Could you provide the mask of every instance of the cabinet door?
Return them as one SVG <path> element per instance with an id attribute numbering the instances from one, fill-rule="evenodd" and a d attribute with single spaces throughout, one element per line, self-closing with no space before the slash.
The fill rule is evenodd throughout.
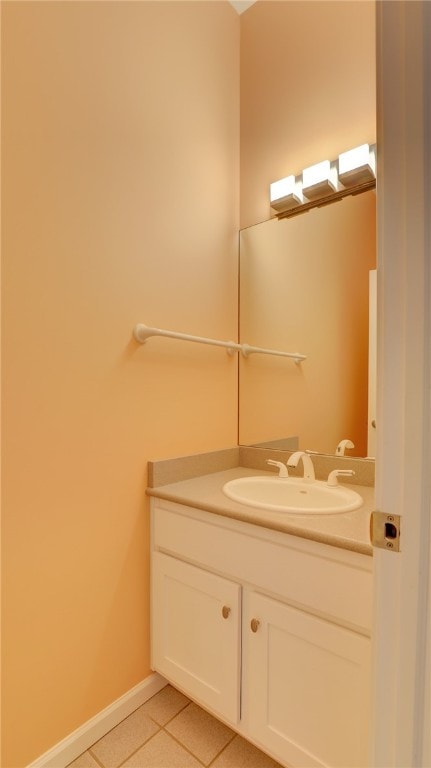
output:
<path id="1" fill-rule="evenodd" d="M 152 562 L 152 667 L 198 701 L 212 709 L 233 723 L 237 723 L 239 719 L 240 695 L 240 666 L 241 588 L 238 584 L 155 551 Z"/>
<path id="2" fill-rule="evenodd" d="M 243 659 L 245 692 L 244 708 L 250 731 L 260 743 L 279 759 L 296 768 L 308 768 L 327 766 L 342 768 L 365 768 L 368 764 L 368 741 L 370 654 L 370 640 L 363 636 L 261 595 L 249 592 L 245 598 Z"/>

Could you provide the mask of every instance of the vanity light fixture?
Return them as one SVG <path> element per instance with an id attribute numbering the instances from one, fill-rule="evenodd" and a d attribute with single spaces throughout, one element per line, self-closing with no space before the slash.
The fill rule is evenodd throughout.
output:
<path id="1" fill-rule="evenodd" d="M 289 210 L 303 203 L 303 197 L 300 182 L 297 182 L 294 175 L 291 175 L 282 179 L 270 184 L 270 204 L 272 208 L 278 211 L 284 211 Z"/>
<path id="2" fill-rule="evenodd" d="M 338 187 L 337 180 L 337 169 L 335 164 L 331 164 L 330 160 L 325 160 L 303 170 L 302 175 L 303 184 L 302 185 L 303 193 L 306 198 L 311 200 L 317 198 L 321 198 L 336 192 Z"/>
<path id="3" fill-rule="evenodd" d="M 339 155 L 338 160 L 325 160 L 306 168 L 298 175 L 291 175 L 270 184 L 270 206 L 276 213 L 278 218 L 287 218 L 353 194 L 366 191 L 376 187 L 376 145 L 364 144 Z"/>
<path id="4" fill-rule="evenodd" d="M 375 179 L 375 145 L 364 144 L 339 155 L 338 162 L 338 176 L 341 183 L 346 187 L 363 183 Z"/>

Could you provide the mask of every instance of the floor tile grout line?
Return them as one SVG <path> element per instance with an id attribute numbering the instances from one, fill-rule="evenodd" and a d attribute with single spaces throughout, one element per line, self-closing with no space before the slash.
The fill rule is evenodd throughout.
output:
<path id="1" fill-rule="evenodd" d="M 136 708 L 135 712 L 141 708 L 143 709 L 143 713 L 158 729 L 143 741 L 115 767 L 121 768 L 139 751 L 149 745 L 152 740 L 162 732 L 195 760 L 203 768 L 210 768 L 214 766 L 219 757 L 224 753 L 233 742 L 236 737 L 241 738 L 240 734 L 225 723 L 223 723 L 231 732 L 231 737 L 215 755 L 206 763 L 199 757 L 178 737 L 169 731 L 167 727 L 171 725 L 176 718 L 195 702 L 185 696 L 186 702 L 181 704 L 180 708 L 167 720 L 162 724 L 155 719 L 151 714 L 144 709 L 147 702 Z M 112 763 L 107 765 L 91 750 L 99 742 L 95 741 L 87 750 L 88 753 L 95 762 L 99 768 L 112 768 Z M 199 705 L 195 705 L 208 714 L 217 721 L 217 718 Z M 128 719 L 133 713 L 130 713 L 122 722 Z M 114 726 L 109 733 L 119 726 Z"/>
<path id="2" fill-rule="evenodd" d="M 91 751 L 94 744 L 92 744 L 88 749 L 87 751 L 100 767 L 101 768 L 105 768 L 105 767 L 98 757 Z"/>
<path id="3" fill-rule="evenodd" d="M 208 768 L 215 758 L 211 759 L 210 763 L 205 763 L 196 755 L 182 742 L 171 733 L 165 729 L 165 726 L 162 726 L 151 718 L 151 719 L 158 727 L 157 731 L 144 741 L 121 761 L 116 768 L 120 768 L 138 752 L 144 747 L 146 746 L 162 731 L 174 741 L 192 757 L 200 763 L 204 768 Z M 190 700 L 186 705 L 179 710 L 176 714 L 165 723 L 165 725 L 169 725 L 180 712 L 184 711 L 191 702 Z M 108 766 L 104 766 L 104 764 L 100 762 L 101 768 L 108 768 Z M 226 744 L 221 751 L 228 745 Z M 221 752 L 220 752 L 215 756 L 217 757 Z M 228 743 L 232 742 L 231 738 Z M 232 738 L 234 738 L 236 734 L 234 734 Z M 87 751 L 91 751 L 91 747 L 90 749 Z"/>
<path id="4" fill-rule="evenodd" d="M 122 760 L 115 768 L 119 768 L 131 757 L 158 733 L 162 728 L 161 726 L 152 721 L 157 726 L 158 730 L 152 734 L 146 739 L 135 749 Z M 106 766 L 92 751 L 93 746 L 94 746 L 98 743 L 97 741 L 87 750 L 96 761 L 102 768 L 112 768 L 112 766 Z M 116 725 L 108 734 L 113 730 L 115 730 Z"/>
<path id="5" fill-rule="evenodd" d="M 158 735 L 163 728 L 158 724 L 158 730 L 146 739 L 135 749 L 129 754 L 120 762 L 116 768 L 120 768 L 132 757 L 141 749 L 149 743 L 154 737 Z M 112 766 L 103 766 L 103 768 L 112 768 Z"/>
<path id="6" fill-rule="evenodd" d="M 162 730 L 164 730 L 165 726 L 171 723 L 175 718 L 178 715 L 188 707 L 192 702 L 188 699 L 186 703 L 171 717 L 162 725 L 153 718 L 149 713 L 144 711 L 144 714 L 157 726 L 158 730 L 143 742 L 116 766 L 116 768 L 120 768 L 126 762 Z M 87 750 L 96 761 L 101 768 L 109 768 L 92 752 L 92 748 L 98 742 L 94 742 Z M 116 727 L 127 720 L 129 717 L 142 707 L 145 707 L 145 704 L 139 706 L 123 720 L 109 731 L 105 736 L 114 731 Z"/>
<path id="7" fill-rule="evenodd" d="M 172 734 L 163 727 L 159 725 L 159 730 L 149 738 L 145 741 L 136 749 L 125 758 L 116 768 L 120 768 L 134 755 L 141 749 L 146 746 L 162 731 L 192 757 L 200 763 L 204 768 L 208 768 L 208 764 L 205 763 L 199 758 L 182 742 Z M 102 766 L 102 768 L 108 768 L 108 766 Z M 173 718 L 166 724 L 169 724 Z"/>
<path id="8" fill-rule="evenodd" d="M 214 762 L 232 742 L 238 734 L 232 730 L 232 736 L 229 740 L 211 759 L 209 763 L 206 763 L 200 758 L 195 754 L 177 737 L 169 731 L 164 731 L 171 737 L 192 756 L 202 764 L 205 768 L 209 768 Z"/>
<path id="9" fill-rule="evenodd" d="M 169 724 L 182 712 L 192 703 L 189 699 L 186 704 L 179 709 L 173 716 L 168 719 L 165 723 L 161 724 L 156 720 L 150 714 L 146 712 L 144 713 L 155 723 L 160 727 L 158 728 L 163 728 L 163 729 Z"/>
<path id="10" fill-rule="evenodd" d="M 210 768 L 218 758 L 228 747 L 238 735 L 237 732 L 233 731 L 232 733 L 232 737 L 223 747 L 214 757 L 206 767 L 206 768 Z"/>
<path id="11" fill-rule="evenodd" d="M 163 728 L 164 732 L 168 736 L 180 746 L 190 755 L 201 764 L 204 768 L 208 768 L 208 765 L 205 763 L 198 757 L 182 742 L 173 734 Z"/>
<path id="12" fill-rule="evenodd" d="M 219 756 L 225 750 L 238 734 L 234 731 L 226 724 L 219 720 L 213 715 L 199 705 L 196 704 L 200 709 L 211 717 L 215 720 L 223 725 L 227 728 L 232 732 L 232 736 L 229 740 L 210 761 L 209 763 L 205 763 L 199 758 L 177 737 L 169 731 L 165 731 L 168 735 L 172 737 L 173 739 L 196 759 L 206 768 L 210 768 L 213 763 Z M 175 718 L 172 718 L 172 720 L 166 723 L 166 726 L 170 724 Z M 191 705 L 194 702 L 190 701 Z M 165 730 L 165 725 L 162 729 Z M 184 709 L 180 711 L 184 711 L 185 707 Z"/>

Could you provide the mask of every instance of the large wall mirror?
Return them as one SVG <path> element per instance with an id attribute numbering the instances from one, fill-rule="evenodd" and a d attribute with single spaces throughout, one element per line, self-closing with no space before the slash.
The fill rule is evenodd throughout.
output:
<path id="1" fill-rule="evenodd" d="M 253 355 L 240 361 L 239 403 L 239 444 L 315 451 L 333 455 L 342 441 L 350 441 L 354 447 L 345 447 L 345 455 L 365 457 L 373 456 L 370 402 L 369 381 L 372 374 L 373 300 L 370 291 L 376 266 L 376 198 L 374 189 L 289 218 L 272 219 L 240 231 L 240 339 L 242 343 L 307 355 L 307 359 L 298 364 L 287 358 L 265 355 Z"/>

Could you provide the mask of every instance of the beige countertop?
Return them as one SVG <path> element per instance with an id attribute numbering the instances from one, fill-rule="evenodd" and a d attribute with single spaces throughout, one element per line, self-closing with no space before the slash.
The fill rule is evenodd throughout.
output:
<path id="1" fill-rule="evenodd" d="M 235 478 L 260 475 L 274 477 L 273 473 L 239 466 L 147 489 L 147 495 L 182 504 L 282 532 L 372 556 L 372 547 L 370 542 L 369 523 L 374 501 L 374 487 L 348 483 L 349 488 L 356 491 L 364 500 L 363 506 L 352 512 L 323 515 L 289 514 L 254 508 L 231 500 L 222 491 L 223 484 Z"/>

